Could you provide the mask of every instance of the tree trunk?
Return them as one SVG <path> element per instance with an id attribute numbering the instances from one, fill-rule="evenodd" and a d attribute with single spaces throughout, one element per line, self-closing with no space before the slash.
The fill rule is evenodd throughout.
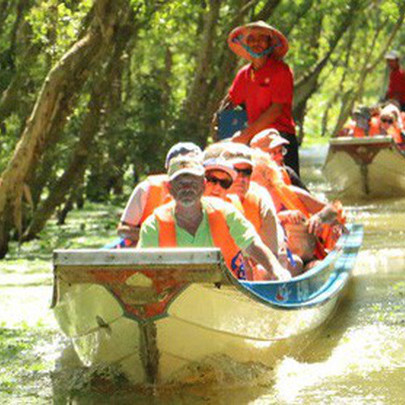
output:
<path id="1" fill-rule="evenodd" d="M 111 106 L 111 88 L 112 84 L 120 82 L 122 69 L 117 65 L 122 64 L 122 55 L 133 37 L 134 32 L 133 13 L 128 9 L 126 18 L 120 20 L 121 28 L 117 29 L 112 40 L 116 44 L 114 52 L 110 46 L 110 60 L 105 70 L 98 74 L 92 86 L 92 92 L 88 106 L 88 111 L 82 124 L 80 138 L 72 155 L 71 163 L 64 173 L 51 189 L 48 197 L 43 201 L 35 212 L 31 222 L 23 237 L 23 241 L 29 240 L 35 237 L 43 228 L 58 206 L 62 204 L 67 196 L 76 185 L 80 183 L 85 172 L 87 161 L 92 149 L 96 135 L 100 129 L 101 123 L 106 118 L 105 111 L 110 113 L 120 105 L 115 103 Z M 106 108 L 107 103 L 111 108 Z"/>
<path id="2" fill-rule="evenodd" d="M 106 0 L 94 0 L 95 17 L 86 35 L 73 45 L 50 72 L 44 82 L 31 115 L 16 147 L 13 155 L 1 177 L 0 190 L 0 257 L 3 257 L 7 249 L 8 238 L 5 234 L 9 231 L 5 222 L 9 221 L 10 215 L 21 204 L 17 200 L 21 194 L 21 189 L 30 171 L 34 169 L 43 152 L 44 146 L 55 133 L 55 128 L 61 129 L 65 123 L 73 108 L 79 92 L 108 47 L 114 32 L 115 27 L 121 16 L 120 9 L 128 1 L 118 0 L 113 2 Z"/>
<path id="3" fill-rule="evenodd" d="M 209 75 L 211 71 L 213 52 L 213 44 L 215 40 L 215 30 L 218 20 L 221 0 L 209 0 L 209 10 L 204 19 L 204 25 L 203 32 L 201 36 L 201 46 L 198 53 L 194 78 L 189 93 L 182 110 L 182 117 L 187 117 L 187 126 L 191 126 L 191 132 L 197 134 L 195 141 L 202 145 L 206 143 L 206 132 L 204 126 L 206 115 L 203 113 L 208 96 L 207 92 Z"/>

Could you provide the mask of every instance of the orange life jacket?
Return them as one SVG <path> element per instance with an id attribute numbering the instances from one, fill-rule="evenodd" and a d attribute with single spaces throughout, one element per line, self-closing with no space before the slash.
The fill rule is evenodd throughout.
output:
<path id="1" fill-rule="evenodd" d="M 354 126 L 353 131 L 353 137 L 356 138 L 362 138 L 366 137 L 366 134 L 364 129 L 358 126 Z"/>
<path id="2" fill-rule="evenodd" d="M 324 248 L 330 251 L 335 247 L 337 241 L 341 235 L 342 231 L 342 228 L 335 225 L 328 224 L 324 224 L 322 230 L 320 237 L 320 239 Z M 336 201 L 332 204 L 337 212 L 337 216 L 336 223 L 343 225 L 347 222 L 343 211 L 343 207 L 340 201 Z"/>
<path id="3" fill-rule="evenodd" d="M 372 117 L 370 121 L 370 125 L 369 134 L 371 136 L 380 135 L 381 133 L 379 118 L 377 117 Z"/>
<path id="4" fill-rule="evenodd" d="M 285 184 L 290 185 L 292 184 L 291 179 L 287 171 L 284 167 L 280 167 L 280 171 L 282 175 L 283 181 L 284 179 Z"/>
<path id="5" fill-rule="evenodd" d="M 265 187 L 270 193 L 274 201 L 279 203 L 287 210 L 299 210 L 306 218 L 310 218 L 311 214 L 305 205 L 300 199 L 294 190 L 288 185 L 284 184 L 279 181 L 274 181 L 269 188 Z M 336 242 L 334 235 L 332 226 L 325 224 L 324 227 L 322 242 L 317 241 L 314 254 L 319 260 L 325 257 L 327 253 L 325 249 L 333 248 Z M 280 206 L 276 207 L 278 212 L 280 211 Z M 257 180 L 261 180 L 259 176 Z M 339 212 L 343 212 L 341 208 Z"/>
<path id="6" fill-rule="evenodd" d="M 224 209 L 221 205 L 221 200 L 216 198 L 215 204 L 211 197 L 203 197 L 202 201 L 206 211 L 210 228 L 211 235 L 214 245 L 220 249 L 228 268 L 237 279 L 246 279 L 246 275 L 244 267 L 243 258 L 241 251 L 234 241 L 227 224 Z M 174 212 L 175 201 L 173 201 L 158 208 L 155 213 L 159 226 L 159 247 L 177 247 L 177 243 Z"/>
<path id="7" fill-rule="evenodd" d="M 156 208 L 172 200 L 172 198 L 167 187 L 168 179 L 166 173 L 161 175 L 154 175 L 148 176 L 147 180 L 149 183 L 149 188 L 146 202 L 140 222 L 141 225 L 144 222 L 146 218 L 152 214 Z"/>
<path id="8" fill-rule="evenodd" d="M 402 142 L 402 138 L 400 129 L 394 126 L 390 126 L 387 131 L 387 134 L 391 136 L 392 136 L 393 140 L 397 143 L 401 143 Z"/>
<path id="9" fill-rule="evenodd" d="M 242 203 L 244 213 L 246 218 L 251 222 L 258 233 L 260 233 L 260 230 L 262 223 L 260 212 L 260 197 L 259 197 L 262 192 L 262 186 L 255 182 L 251 181 L 248 190 Z"/>

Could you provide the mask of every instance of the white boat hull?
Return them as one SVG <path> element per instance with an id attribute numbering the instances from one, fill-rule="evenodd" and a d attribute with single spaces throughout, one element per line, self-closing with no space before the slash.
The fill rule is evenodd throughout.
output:
<path id="1" fill-rule="evenodd" d="M 185 289 L 168 308 L 167 316 L 143 323 L 126 314 L 114 295 L 103 286 L 79 284 L 72 286 L 60 286 L 62 294 L 55 310 L 56 317 L 64 332 L 72 338 L 73 345 L 83 364 L 89 366 L 96 364 L 114 364 L 135 384 L 177 381 L 181 380 L 198 379 L 198 372 L 204 373 L 200 365 L 214 356 L 225 356 L 239 363 L 257 362 L 267 366 L 272 366 L 275 360 L 285 353 L 287 339 L 308 332 L 323 323 L 335 308 L 336 298 L 330 300 L 321 307 L 313 307 L 296 311 L 282 311 L 256 302 L 231 286 L 224 286 L 219 289 L 212 285 L 192 284 Z M 200 366 L 197 373 L 194 366 L 197 362 Z"/>
<path id="2" fill-rule="evenodd" d="M 199 381 L 207 375 L 206 365 L 211 370 L 223 360 L 222 364 L 236 364 L 242 368 L 254 364 L 271 368 L 275 361 L 291 349 L 304 348 L 303 336 L 316 328 L 330 316 L 348 279 L 362 241 L 362 226 L 348 225 L 351 230 L 340 238 L 334 250 L 318 265 L 304 274 L 288 281 L 237 281 L 224 264 L 220 250 L 215 248 L 165 249 L 68 250 L 54 252 L 55 278 L 53 304 L 55 315 L 62 330 L 71 340 L 77 354 L 84 366 L 95 367 L 102 365 L 114 366 L 134 384 L 148 384 Z M 292 337 L 299 338 L 298 344 Z"/>
<path id="3" fill-rule="evenodd" d="M 388 197 L 405 195 L 405 155 L 394 142 L 391 137 L 383 136 L 377 136 L 370 138 L 341 138 L 331 139 L 328 153 L 324 167 L 324 173 L 330 183 L 342 196 L 353 197 Z"/>

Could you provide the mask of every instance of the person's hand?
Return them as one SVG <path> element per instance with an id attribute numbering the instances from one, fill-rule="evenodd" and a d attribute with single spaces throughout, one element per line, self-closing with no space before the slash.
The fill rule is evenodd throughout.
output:
<path id="1" fill-rule="evenodd" d="M 301 211 L 297 210 L 290 210 L 286 211 L 283 211 L 278 214 L 278 217 L 282 224 L 299 224 L 303 223 L 307 220 L 306 219 L 304 215 Z"/>
<path id="2" fill-rule="evenodd" d="M 140 227 L 138 226 L 131 226 L 127 224 L 120 223 L 118 226 L 117 231 L 118 235 L 122 238 L 131 240 L 132 242 L 136 244 L 138 242 L 140 234 Z"/>
<path id="3" fill-rule="evenodd" d="M 316 235 L 320 233 L 321 231 L 322 225 L 322 221 L 319 215 L 315 214 L 313 215 L 312 215 L 308 222 L 308 232 L 311 234 Z"/>
<path id="4" fill-rule="evenodd" d="M 278 266 L 273 269 L 273 273 L 276 278 L 276 280 L 281 281 L 287 281 L 291 279 L 292 278 L 291 274 L 288 270 L 284 268 L 280 265 L 281 266 Z"/>

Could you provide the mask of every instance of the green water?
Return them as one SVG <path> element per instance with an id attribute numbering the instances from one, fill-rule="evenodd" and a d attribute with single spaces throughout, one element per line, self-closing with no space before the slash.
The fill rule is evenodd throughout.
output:
<path id="1" fill-rule="evenodd" d="M 323 403 L 346 404 L 405 404 L 405 199 L 362 202 L 347 206 L 349 219 L 365 224 L 365 240 L 350 285 L 333 318 L 318 333 L 315 339 L 304 351 L 297 350 L 298 354 L 280 359 L 271 370 L 254 369 L 244 375 L 224 376 L 219 384 L 169 387 L 152 391 L 136 392 L 118 376 L 108 375 L 102 369 L 97 378 L 89 379 L 75 358 L 68 343 L 59 330 L 49 308 L 52 292 L 51 251 L 56 248 L 98 247 L 113 237 L 118 208 L 111 207 L 88 206 L 85 212 L 74 212 L 62 228 L 51 224 L 42 235 L 42 239 L 26 244 L 19 249 L 15 244 L 7 259 L 0 262 L 0 404 L 70 403 L 79 404 L 230 404 L 306 404 Z M 304 155 L 303 176 L 318 195 L 328 193 L 328 186 L 324 183 L 316 151 L 306 151 Z"/>

